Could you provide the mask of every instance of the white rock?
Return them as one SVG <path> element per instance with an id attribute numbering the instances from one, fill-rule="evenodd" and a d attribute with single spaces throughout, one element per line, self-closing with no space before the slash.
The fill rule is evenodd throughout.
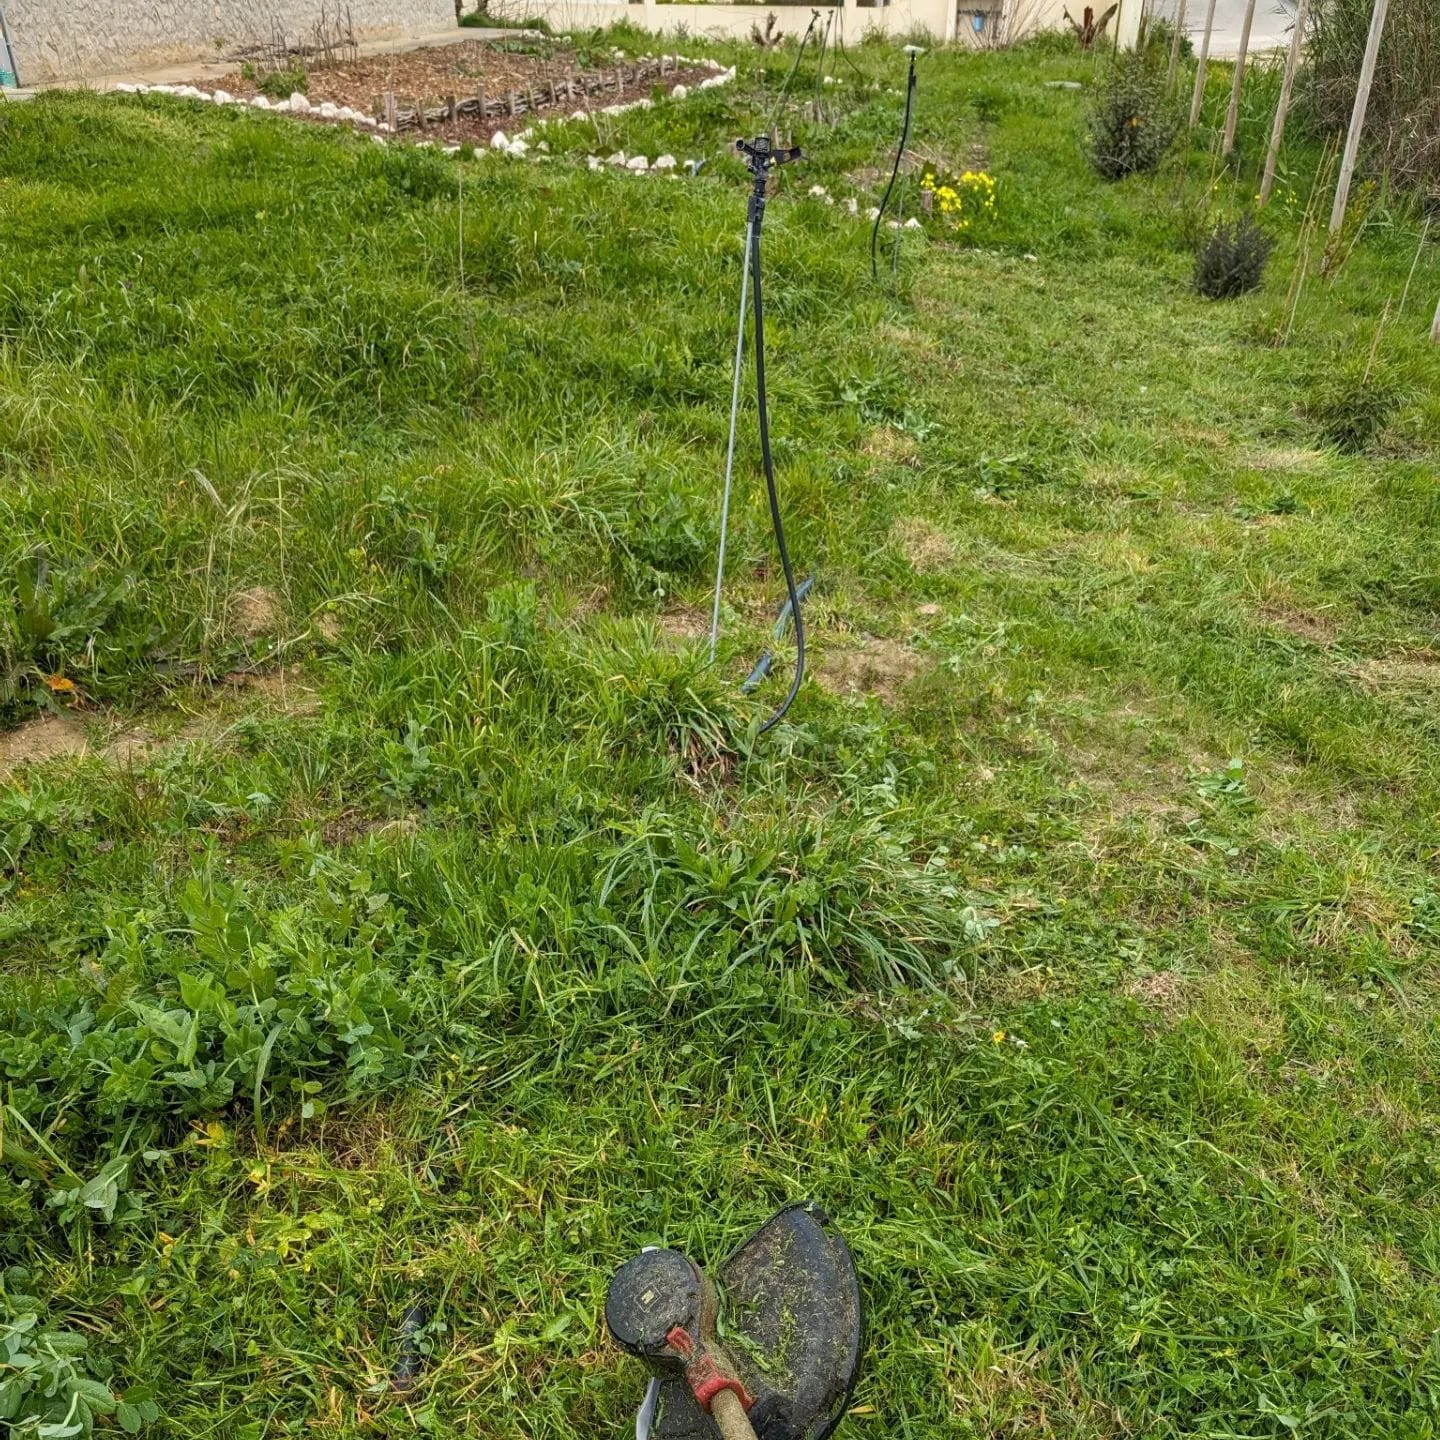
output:
<path id="1" fill-rule="evenodd" d="M 370 136 L 374 142 L 383 146 L 388 143 L 383 135 L 377 133 Z"/>
<path id="2" fill-rule="evenodd" d="M 236 98 L 229 92 L 223 89 L 217 89 L 212 96 L 213 103 L 224 105 L 230 105 L 236 103 Z"/>
<path id="3" fill-rule="evenodd" d="M 530 148 L 529 143 L 522 138 L 517 137 L 508 145 L 506 153 L 514 157 L 520 158 L 527 154 Z"/>
<path id="4" fill-rule="evenodd" d="M 121 82 L 115 85 L 114 89 L 120 93 L 136 93 L 141 87 L 131 83 Z"/>
<path id="5" fill-rule="evenodd" d="M 536 147 L 538 151 L 548 154 L 550 151 L 550 146 L 547 140 L 541 140 Z"/>
<path id="6" fill-rule="evenodd" d="M 647 171 L 649 168 L 648 159 L 643 155 L 637 155 L 632 157 L 627 161 L 626 168 L 637 173 Z"/>
<path id="7" fill-rule="evenodd" d="M 498 130 L 491 136 L 490 143 L 491 149 L 502 150 L 508 149 L 510 142 L 509 138 L 503 130 Z"/>
<path id="8" fill-rule="evenodd" d="M 622 150 L 614 153 L 607 158 L 607 163 L 613 166 L 623 168 L 627 166 L 629 156 Z"/>
<path id="9" fill-rule="evenodd" d="M 332 102 L 326 101 L 322 101 L 318 108 L 318 112 L 321 117 L 327 119 L 333 119 L 338 118 L 339 112 L 337 106 Z"/>
<path id="10" fill-rule="evenodd" d="M 599 171 L 602 167 L 602 163 L 598 157 L 590 154 L 586 159 L 587 168 L 592 171 Z"/>
<path id="11" fill-rule="evenodd" d="M 887 222 L 887 227 L 892 230 L 899 230 L 901 227 L 900 222 L 892 219 Z"/>
<path id="12" fill-rule="evenodd" d="M 264 110 L 270 109 L 270 102 L 264 95 L 257 95 L 249 101 L 251 107 Z"/>
<path id="13" fill-rule="evenodd" d="M 1023 258 L 1028 262 L 1038 262 L 1038 256 L 1033 253 L 1026 253 Z"/>
<path id="14" fill-rule="evenodd" d="M 688 87 L 682 83 L 674 85 L 670 93 L 672 99 L 679 100 L 683 100 L 687 98 L 689 93 Z"/>
<path id="15" fill-rule="evenodd" d="M 459 145 L 448 145 L 444 147 L 444 153 L 447 155 L 453 155 L 458 154 L 461 148 Z"/>
<path id="16" fill-rule="evenodd" d="M 855 197 L 851 196 L 846 198 L 843 203 L 847 212 L 853 215 L 858 213 L 858 203 Z"/>
<path id="17" fill-rule="evenodd" d="M 866 212 L 866 218 L 872 221 L 879 217 L 880 212 L 878 207 L 870 207 Z"/>
<path id="18" fill-rule="evenodd" d="M 677 163 L 676 158 L 669 153 L 658 156 L 650 168 L 655 171 L 672 171 L 676 169 Z"/>
<path id="19" fill-rule="evenodd" d="M 904 228 L 917 230 L 923 228 L 918 218 L 912 216 L 904 222 Z"/>
<path id="20" fill-rule="evenodd" d="M 808 192 L 808 196 L 819 198 L 827 196 L 828 192 L 825 187 L 817 184 L 811 186 Z"/>
<path id="21" fill-rule="evenodd" d="M 585 121 L 588 117 L 588 112 L 581 110 L 577 110 L 570 115 L 571 121 Z"/>
<path id="22" fill-rule="evenodd" d="M 294 92 L 289 96 L 288 107 L 291 113 L 298 114 L 310 114 L 311 107 L 307 97 L 299 92 Z"/>

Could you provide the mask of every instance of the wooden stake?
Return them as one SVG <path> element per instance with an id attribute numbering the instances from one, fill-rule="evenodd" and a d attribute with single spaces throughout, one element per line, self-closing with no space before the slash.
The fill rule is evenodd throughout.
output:
<path id="1" fill-rule="evenodd" d="M 418 128 L 423 131 L 427 128 L 427 119 L 422 98 L 416 95 L 414 103 L 415 105 L 415 117 Z"/>
<path id="2" fill-rule="evenodd" d="M 457 117 L 457 96 L 453 93 L 446 96 L 446 103 L 448 115 L 448 119 L 453 122 Z"/>
<path id="3" fill-rule="evenodd" d="M 1387 13 L 1389 0 L 1375 0 L 1370 29 L 1360 75 L 1329 225 L 1332 237 L 1340 231 L 1344 223 L 1350 190 L 1378 55 L 1378 51 Z"/>
<path id="4" fill-rule="evenodd" d="M 385 115 L 385 122 L 388 130 L 393 133 L 398 129 L 398 108 L 395 94 L 392 90 L 387 90 L 384 97 Z"/>
<path id="5" fill-rule="evenodd" d="M 527 109 L 529 113 L 533 115 L 537 110 L 537 106 L 535 92 L 533 87 L 527 87 Z"/>
<path id="6" fill-rule="evenodd" d="M 1397 320 L 1403 315 L 1414 274 L 1418 266 L 1428 234 L 1431 222 L 1431 217 L 1427 215 L 1407 278 L 1397 310 Z"/>
<path id="7" fill-rule="evenodd" d="M 488 106 L 485 88 L 483 84 L 477 86 L 476 94 L 479 110 L 479 115 L 482 122 L 487 116 Z"/>
<path id="8" fill-rule="evenodd" d="M 1189 121 L 1189 127 L 1193 129 L 1198 123 L 1207 79 L 1207 68 L 1216 4 L 1216 0 L 1208 0 L 1207 13 L 1203 31 Z"/>
<path id="9" fill-rule="evenodd" d="M 1440 344 L 1440 303 L 1437 307 L 1430 336 L 1431 342 L 1436 344 Z"/>
<path id="10" fill-rule="evenodd" d="M 1230 104 L 1227 116 L 1222 145 L 1222 157 L 1227 157 L 1233 152 L 1249 41 L 1257 0 L 1248 0 L 1243 22 L 1238 55 L 1236 60 Z"/>
<path id="11" fill-rule="evenodd" d="M 548 102 L 552 107 L 557 103 L 558 95 L 558 86 L 553 78 L 548 81 Z"/>
<path id="12" fill-rule="evenodd" d="M 1173 91 L 1175 85 L 1187 11 L 1187 0 L 1180 0 L 1178 11 L 1174 23 L 1174 30 L 1167 79 L 1167 94 Z"/>
<path id="13" fill-rule="evenodd" d="M 1285 131 L 1295 74 L 1302 45 L 1304 28 L 1307 16 L 1308 0 L 1299 0 L 1293 33 L 1270 139 L 1258 204 L 1262 210 L 1270 200 L 1278 165 L 1278 159 Z"/>
<path id="14" fill-rule="evenodd" d="M 512 118 L 517 116 L 519 112 L 518 107 L 518 93 L 512 88 L 508 93 L 508 106 L 509 114 Z"/>

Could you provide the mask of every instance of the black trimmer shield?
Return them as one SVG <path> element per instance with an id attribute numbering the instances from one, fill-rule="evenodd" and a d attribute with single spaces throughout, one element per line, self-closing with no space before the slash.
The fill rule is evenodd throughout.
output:
<path id="1" fill-rule="evenodd" d="M 748 1414 L 758 1440 L 824 1440 L 843 1418 L 858 1370 L 863 1328 L 860 1290 L 851 1252 L 827 1215 L 812 1203 L 783 1208 L 720 1265 L 711 1277 L 719 1294 L 714 1339 L 755 1401 Z M 637 1422 L 637 1440 L 718 1440 L 720 1429 L 697 1403 L 683 1376 L 666 1374 L 653 1379 Z"/>

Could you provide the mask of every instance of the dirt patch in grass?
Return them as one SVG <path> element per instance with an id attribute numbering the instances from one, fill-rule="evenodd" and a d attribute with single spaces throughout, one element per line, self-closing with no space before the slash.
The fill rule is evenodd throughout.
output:
<path id="1" fill-rule="evenodd" d="M 819 683 L 831 693 L 843 695 L 874 695 L 893 705 L 904 685 L 920 672 L 920 659 L 916 652 L 897 641 L 876 637 L 866 637 L 860 649 L 828 650 L 821 659 L 816 672 Z"/>
<path id="2" fill-rule="evenodd" d="M 225 675 L 219 683 L 224 690 L 251 694 L 267 700 L 275 708 L 292 715 L 307 715 L 317 713 L 321 706 L 320 696 L 316 690 L 301 679 L 298 666 L 264 670 L 236 670 Z"/>
<path id="3" fill-rule="evenodd" d="M 44 714 L 0 735 L 0 776 L 5 776 L 22 766 L 39 764 L 64 756 L 77 756 L 86 753 L 89 748 L 88 732 L 77 716 L 69 714 Z"/>
<path id="4" fill-rule="evenodd" d="M 1400 692 L 1428 692 L 1440 687 L 1440 654 L 1427 650 L 1415 650 L 1358 662 L 1349 672 L 1363 688 L 1373 693 Z"/>
<path id="5" fill-rule="evenodd" d="M 349 807 L 324 825 L 322 835 L 326 846 L 337 847 L 356 843 L 372 836 L 395 838 L 402 838 L 416 833 L 420 827 L 419 817 L 413 815 L 393 816 L 378 816 Z"/>
<path id="6" fill-rule="evenodd" d="M 861 453 L 881 461 L 902 464 L 912 468 L 918 467 L 918 448 L 913 438 L 889 426 L 877 426 L 866 435 L 860 447 Z"/>
<path id="7" fill-rule="evenodd" d="M 264 586 L 258 586 L 235 593 L 229 600 L 229 620 L 236 633 L 243 639 L 254 640 L 274 633 L 279 627 L 283 618 L 283 608 L 276 592 Z"/>
<path id="8" fill-rule="evenodd" d="M 908 517 L 895 522 L 890 533 L 891 540 L 898 546 L 908 562 L 917 573 L 932 573 L 952 566 L 956 559 L 956 548 L 950 538 L 942 531 L 919 517 Z"/>
<path id="9" fill-rule="evenodd" d="M 664 612 L 658 617 L 657 624 L 663 636 L 670 640 L 685 644 L 692 644 L 708 637 L 711 617 L 699 608 L 685 608 Z"/>
<path id="10" fill-rule="evenodd" d="M 1279 603 L 1266 603 L 1259 607 L 1258 614 L 1265 623 L 1288 632 L 1296 637 L 1318 646 L 1327 647 L 1334 643 L 1339 628 L 1331 617 L 1321 614 L 1301 611 Z"/>
<path id="11" fill-rule="evenodd" d="M 1315 469 L 1325 465 L 1327 457 L 1322 451 L 1297 447 L 1272 447 L 1253 452 L 1247 457 L 1250 467 L 1259 471 L 1279 470 L 1290 471 Z"/>
<path id="12" fill-rule="evenodd" d="M 1157 1011 L 1167 1019 L 1174 1019 L 1188 1008 L 1189 985 L 1184 978 L 1172 971 L 1158 971 L 1134 977 L 1123 986 L 1124 993 L 1147 1009 Z"/>

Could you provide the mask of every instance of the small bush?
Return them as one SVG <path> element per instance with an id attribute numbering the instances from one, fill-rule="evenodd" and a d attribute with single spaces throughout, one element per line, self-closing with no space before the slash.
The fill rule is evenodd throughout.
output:
<path id="1" fill-rule="evenodd" d="M 279 69 L 262 73 L 255 79 L 256 88 L 264 95 L 273 99 L 287 99 L 293 93 L 308 94 L 308 74 L 302 66 L 297 64 L 285 69 Z"/>
<path id="2" fill-rule="evenodd" d="M 1165 70 L 1142 52 L 1119 57 L 1097 88 L 1089 110 L 1090 157 L 1096 171 L 1105 179 L 1117 180 L 1133 174 L 1154 172 L 1174 141 L 1182 120 L 1176 103 L 1166 93 Z"/>
<path id="3" fill-rule="evenodd" d="M 1201 294 L 1212 299 L 1234 298 L 1259 287 L 1274 244 L 1273 238 L 1260 228 L 1251 214 L 1247 212 L 1232 223 L 1221 222 L 1198 251 L 1194 281 L 1195 288 Z"/>
<path id="4" fill-rule="evenodd" d="M 1318 422 L 1326 439 L 1345 453 L 1358 454 L 1367 450 L 1389 422 L 1403 401 L 1402 389 L 1394 377 L 1374 367 L 1352 366 L 1315 389 L 1308 405 L 1309 415 Z"/>

